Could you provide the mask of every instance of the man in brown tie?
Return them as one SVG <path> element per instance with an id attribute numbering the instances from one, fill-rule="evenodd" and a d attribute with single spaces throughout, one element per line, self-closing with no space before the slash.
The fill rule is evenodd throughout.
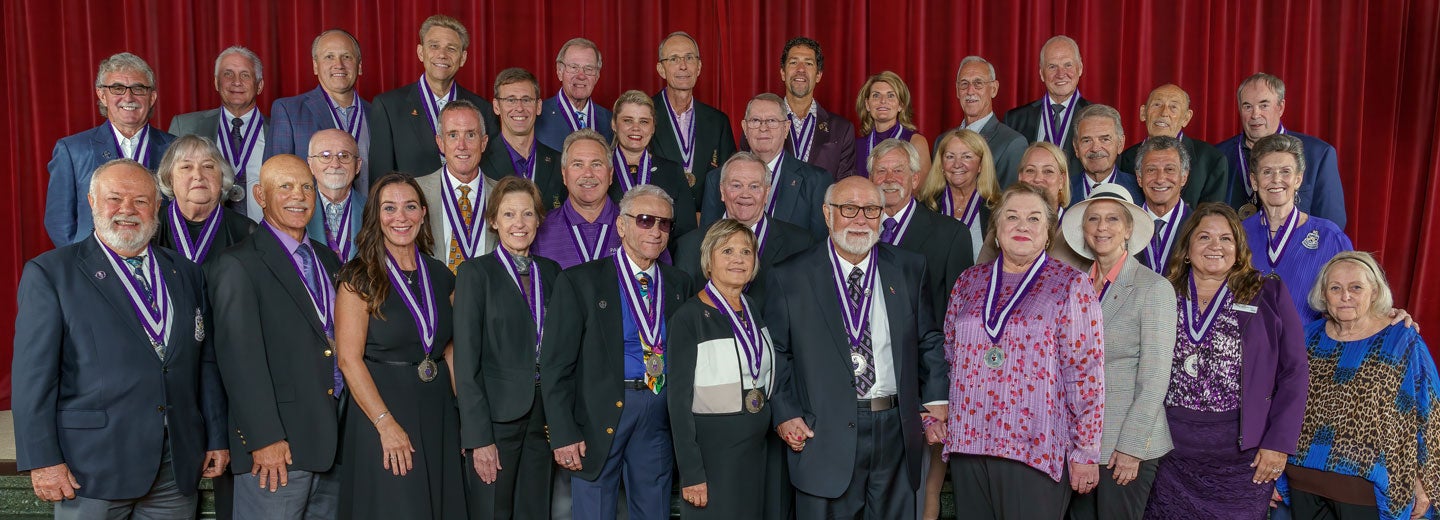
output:
<path id="1" fill-rule="evenodd" d="M 479 107 L 469 101 L 461 99 L 448 103 L 440 113 L 440 132 L 436 137 L 437 145 L 446 158 L 439 170 L 416 179 L 429 205 L 429 217 L 435 248 L 429 253 L 435 258 L 446 262 L 453 272 L 465 260 L 487 254 L 495 248 L 495 237 L 483 222 L 484 204 L 496 182 L 481 174 L 480 164 L 482 155 L 488 143 L 488 138 Z"/>

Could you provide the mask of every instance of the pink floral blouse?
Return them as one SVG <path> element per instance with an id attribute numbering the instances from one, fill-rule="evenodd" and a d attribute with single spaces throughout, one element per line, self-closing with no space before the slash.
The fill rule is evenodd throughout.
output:
<path id="1" fill-rule="evenodd" d="M 1034 284 L 1010 316 L 997 344 L 991 342 L 985 328 L 983 315 L 993 262 L 977 265 L 963 272 L 952 290 L 945 319 L 946 356 L 950 366 L 948 435 L 944 444 L 946 460 L 951 453 L 995 456 L 1015 460 L 1044 472 L 1059 482 L 1067 459 L 1081 464 L 1099 463 L 1103 411 L 1103 329 L 1100 304 L 1086 274 L 1052 258 L 1037 274 Z M 998 302 L 1006 302 L 1019 286 L 1024 274 L 1002 273 Z"/>

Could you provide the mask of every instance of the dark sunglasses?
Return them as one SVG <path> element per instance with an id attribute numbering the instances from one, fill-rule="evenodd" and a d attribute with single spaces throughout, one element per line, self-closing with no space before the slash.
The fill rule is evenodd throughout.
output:
<path id="1" fill-rule="evenodd" d="M 626 213 L 626 216 L 634 219 L 636 226 L 642 229 L 650 229 L 654 227 L 658 224 L 660 231 L 667 233 L 671 232 L 674 221 L 673 218 L 662 217 L 645 214 L 634 215 Z"/>

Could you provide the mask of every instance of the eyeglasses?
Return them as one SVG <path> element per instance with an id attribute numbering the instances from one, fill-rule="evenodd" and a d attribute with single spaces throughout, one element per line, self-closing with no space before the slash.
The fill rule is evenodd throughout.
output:
<path id="1" fill-rule="evenodd" d="M 515 97 L 498 98 L 496 99 L 504 106 L 512 108 L 519 106 L 526 106 L 531 105 L 536 102 L 536 98 L 528 96 L 522 97 Z"/>
<path id="2" fill-rule="evenodd" d="M 829 203 L 828 206 L 838 209 L 842 217 L 847 218 L 855 218 L 863 211 L 865 218 L 873 220 L 879 218 L 883 210 L 883 206 L 874 205 L 862 206 L 850 204 L 837 204 Z"/>
<path id="3" fill-rule="evenodd" d="M 354 155 L 345 151 L 336 152 L 324 151 L 308 157 L 323 163 L 330 162 L 332 158 L 337 159 L 343 164 L 348 164 L 352 162 L 354 158 Z"/>
<path id="4" fill-rule="evenodd" d="M 764 127 L 772 130 L 780 127 L 786 121 L 775 119 L 764 119 L 752 118 L 750 119 L 745 119 L 744 121 L 747 127 L 751 129 L 758 129 L 764 126 Z"/>
<path id="5" fill-rule="evenodd" d="M 956 83 L 958 89 L 961 91 L 967 91 L 971 89 L 972 85 L 977 89 L 982 89 L 987 85 L 994 81 L 989 81 L 977 80 L 972 83 L 970 80 L 961 80 Z"/>
<path id="6" fill-rule="evenodd" d="M 683 55 L 673 55 L 660 59 L 660 61 L 672 65 L 678 65 L 683 64 L 688 65 L 692 65 L 700 60 L 699 56 L 692 54 L 687 54 Z"/>
<path id="7" fill-rule="evenodd" d="M 145 96 L 149 94 L 153 91 L 153 86 L 140 84 L 126 85 L 116 83 L 99 87 L 107 89 L 110 94 L 115 95 L 124 95 L 128 91 L 137 96 Z"/>
<path id="8" fill-rule="evenodd" d="M 583 71 L 585 75 L 590 76 L 597 75 L 600 71 L 600 66 L 596 65 L 586 65 L 562 63 L 567 73 L 572 74 L 577 74 Z"/>
<path id="9" fill-rule="evenodd" d="M 671 232 L 674 221 L 673 218 L 662 217 L 645 214 L 634 215 L 626 213 L 625 216 L 633 218 L 637 227 L 641 229 L 651 229 L 658 225 L 660 231 L 667 233 Z"/>

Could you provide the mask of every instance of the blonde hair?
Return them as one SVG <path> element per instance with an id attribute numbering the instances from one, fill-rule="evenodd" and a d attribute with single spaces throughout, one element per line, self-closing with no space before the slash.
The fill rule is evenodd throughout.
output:
<path id="1" fill-rule="evenodd" d="M 943 153 L 952 141 L 959 140 L 979 156 L 980 171 L 976 180 L 976 189 L 987 205 L 991 204 L 1001 193 L 995 169 L 992 153 L 983 136 L 969 129 L 957 128 L 943 134 L 936 145 L 937 155 L 925 177 L 916 198 L 932 210 L 943 213 L 949 208 L 939 208 L 939 202 L 943 191 L 949 188 L 944 169 Z"/>
<path id="2" fill-rule="evenodd" d="M 1375 291 L 1374 300 L 1369 309 L 1370 314 L 1377 317 L 1389 317 L 1393 309 L 1393 295 L 1383 270 L 1371 254 L 1363 251 L 1345 251 L 1335 255 L 1322 267 L 1307 297 L 1307 302 L 1310 307 L 1329 318 L 1328 306 L 1325 296 L 1328 275 L 1333 268 L 1342 263 L 1357 264 L 1366 267 L 1362 271 L 1365 275 L 1367 281 Z"/>
<path id="3" fill-rule="evenodd" d="M 715 222 L 706 232 L 700 245 L 700 255 L 701 271 L 706 279 L 711 278 L 711 256 L 715 248 L 727 241 L 735 234 L 741 234 L 745 237 L 750 248 L 755 257 L 754 267 L 751 274 L 751 281 L 759 271 L 758 252 L 758 239 L 754 232 L 747 226 L 734 219 L 726 218 Z"/>
<path id="4" fill-rule="evenodd" d="M 860 133 L 864 135 L 869 134 L 874 127 L 874 120 L 869 112 L 866 102 L 874 85 L 878 83 L 884 83 L 889 85 L 896 91 L 897 101 L 900 106 L 897 116 L 897 124 L 913 132 L 917 129 L 913 121 L 913 114 L 910 91 L 898 74 L 887 70 L 869 77 L 859 91 L 856 101 L 856 110 L 860 125 Z"/>
<path id="5" fill-rule="evenodd" d="M 1017 170 L 1017 176 L 1025 167 L 1024 158 L 1037 149 L 1046 151 L 1051 155 L 1057 164 L 1061 176 L 1059 199 L 1058 203 L 1060 207 L 1068 207 L 1071 201 L 1070 184 L 1068 169 L 1068 160 L 1065 153 L 1056 145 L 1046 141 L 1038 141 L 1028 146 L 1022 155 L 1022 162 Z"/>

